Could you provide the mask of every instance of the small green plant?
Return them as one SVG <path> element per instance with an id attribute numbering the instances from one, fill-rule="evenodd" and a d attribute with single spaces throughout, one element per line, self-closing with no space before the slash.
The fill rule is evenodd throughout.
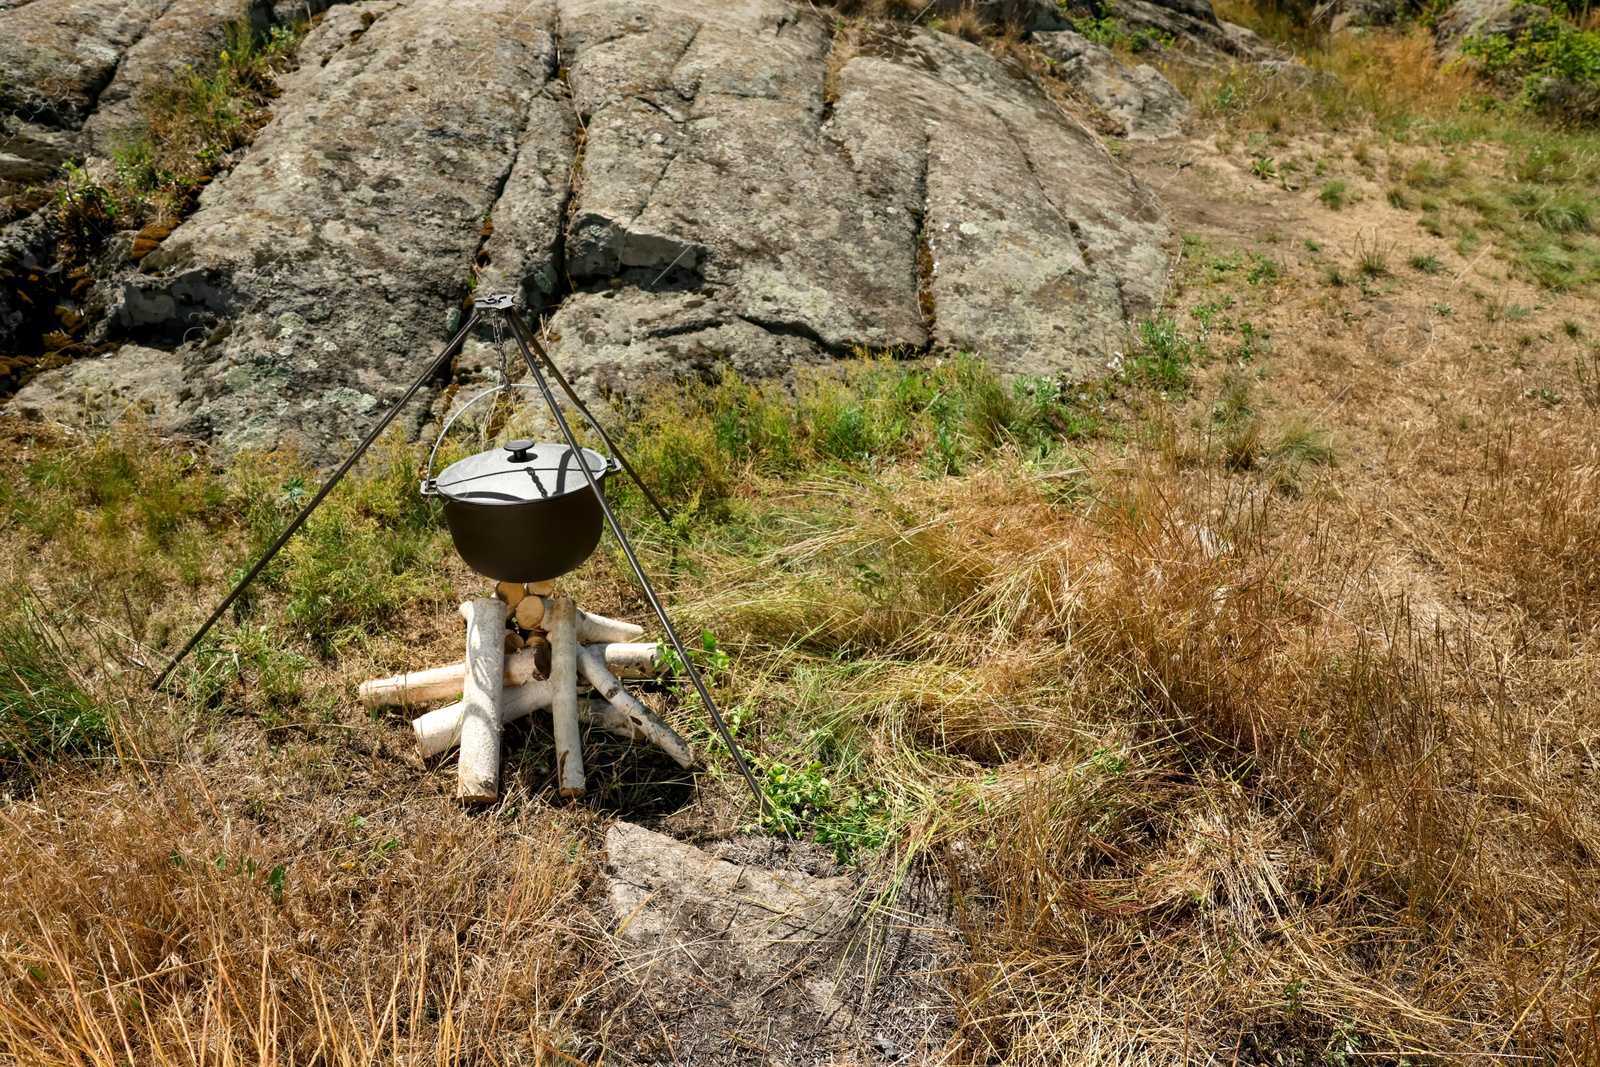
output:
<path id="1" fill-rule="evenodd" d="M 1246 273 L 1247 280 L 1252 284 L 1272 284 L 1279 279 L 1281 271 L 1276 261 L 1266 257 L 1254 255 L 1252 265 Z"/>
<path id="2" fill-rule="evenodd" d="M 1124 362 L 1124 372 L 1129 378 L 1163 391 L 1180 392 L 1187 388 L 1194 352 L 1194 345 L 1180 330 L 1173 318 L 1162 316 L 1154 318 L 1146 318 L 1140 325 L 1140 350 L 1136 355 Z"/>
<path id="3" fill-rule="evenodd" d="M 1342 208 L 1348 201 L 1348 182 L 1343 179 L 1334 179 L 1324 184 L 1318 194 L 1319 201 L 1329 208 L 1335 210 Z"/>
<path id="4" fill-rule="evenodd" d="M 1304 994 L 1308 984 L 1302 977 L 1296 977 L 1287 982 L 1283 989 L 1284 1009 L 1286 1013 L 1293 1017 L 1298 1017 L 1304 1009 Z"/>
<path id="5" fill-rule="evenodd" d="M 1367 280 L 1389 275 L 1389 261 L 1393 250 L 1392 245 L 1384 245 L 1375 230 L 1369 242 L 1364 235 L 1358 234 L 1355 243 L 1355 256 L 1358 275 Z"/>
<path id="6" fill-rule="evenodd" d="M 1444 269 L 1442 263 L 1436 256 L 1425 254 L 1416 254 L 1409 257 L 1408 262 L 1412 268 L 1421 272 L 1432 275 L 1441 273 Z"/>
<path id="7" fill-rule="evenodd" d="M 840 862 L 851 862 L 861 850 L 876 851 L 887 841 L 890 825 L 887 799 L 882 792 L 837 785 L 828 775 L 824 763 L 814 761 L 803 767 L 793 767 L 781 762 L 768 763 L 761 775 L 763 789 L 770 806 L 775 827 L 796 835 L 810 831 L 817 842 L 831 846 Z"/>
<path id="8" fill-rule="evenodd" d="M 690 657 L 697 669 L 708 684 L 715 684 L 731 667 L 731 656 L 720 645 L 717 639 L 710 630 L 702 630 L 700 648 L 689 647 Z M 686 674 L 682 661 L 675 649 L 667 645 L 662 645 L 662 655 L 666 676 L 681 680 Z M 681 690 L 681 685 L 675 681 L 670 687 L 677 691 Z"/>

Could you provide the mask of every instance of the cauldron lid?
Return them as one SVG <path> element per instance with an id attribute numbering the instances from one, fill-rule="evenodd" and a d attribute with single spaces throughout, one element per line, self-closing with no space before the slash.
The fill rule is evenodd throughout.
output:
<path id="1" fill-rule="evenodd" d="M 588 492 L 588 485 L 569 446 L 563 443 L 536 443 L 526 440 L 512 440 L 498 449 L 478 453 L 453 463 L 442 471 L 434 482 L 434 489 L 449 499 L 480 504 L 519 504 L 557 497 L 576 492 Z M 597 480 L 608 470 L 607 459 L 595 451 L 586 448 L 581 451 Z"/>

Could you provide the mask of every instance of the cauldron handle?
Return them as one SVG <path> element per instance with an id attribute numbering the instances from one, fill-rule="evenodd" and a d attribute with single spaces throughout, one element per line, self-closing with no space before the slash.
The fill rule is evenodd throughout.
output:
<path id="1" fill-rule="evenodd" d="M 532 384 L 517 382 L 509 382 L 487 389 L 472 398 L 451 414 L 442 427 L 430 451 L 425 477 L 418 489 L 423 496 L 439 496 L 433 474 L 433 469 L 438 451 L 454 422 L 472 406 L 485 397 L 518 388 L 536 390 Z"/>

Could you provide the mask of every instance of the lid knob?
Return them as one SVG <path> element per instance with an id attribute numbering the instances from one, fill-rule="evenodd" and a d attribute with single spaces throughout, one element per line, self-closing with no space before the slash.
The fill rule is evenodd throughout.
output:
<path id="1" fill-rule="evenodd" d="M 534 442 L 524 439 L 515 439 L 505 443 L 502 447 L 511 453 L 508 462 L 514 462 L 518 463 L 527 462 L 532 458 L 528 452 L 536 447 Z"/>

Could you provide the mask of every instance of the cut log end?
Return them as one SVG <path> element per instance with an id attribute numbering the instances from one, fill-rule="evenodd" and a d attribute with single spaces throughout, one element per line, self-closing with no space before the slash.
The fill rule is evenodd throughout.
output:
<path id="1" fill-rule="evenodd" d="M 546 609 L 545 602 L 537 596 L 530 596 L 522 599 L 517 605 L 513 613 L 513 617 L 516 623 L 521 629 L 530 631 L 540 626 L 546 616 Z"/>

